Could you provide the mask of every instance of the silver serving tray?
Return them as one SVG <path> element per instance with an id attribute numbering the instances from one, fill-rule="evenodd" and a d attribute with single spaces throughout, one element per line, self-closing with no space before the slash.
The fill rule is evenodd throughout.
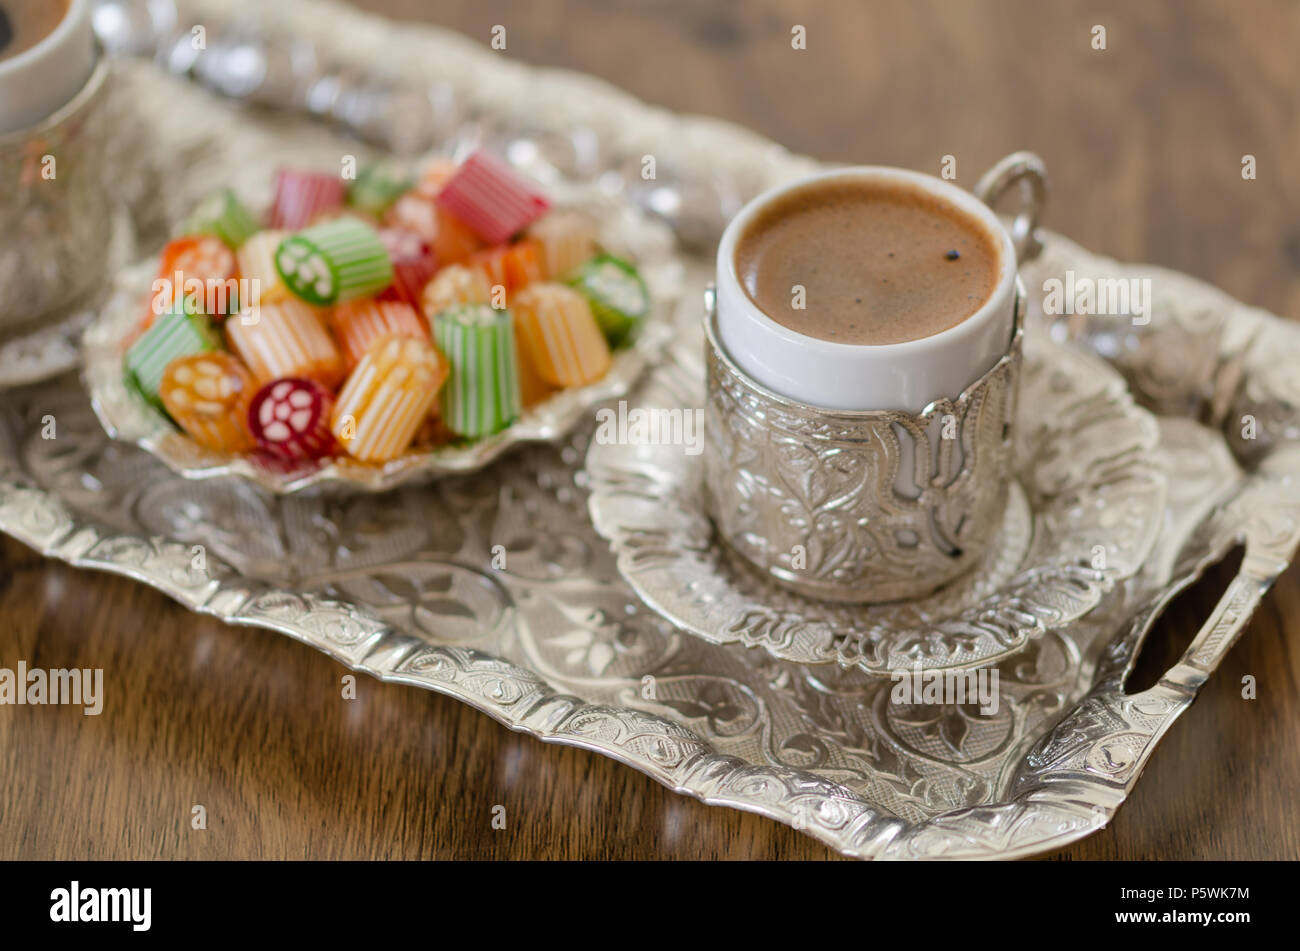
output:
<path id="1" fill-rule="evenodd" d="M 1142 568 L 1080 620 L 1036 638 L 1000 664 L 1000 712 L 980 717 L 961 707 L 908 708 L 887 702 L 889 680 L 829 665 L 798 666 L 737 645 L 714 646 L 682 632 L 645 607 L 620 578 L 610 550 L 585 518 L 587 426 L 554 445 L 527 446 L 481 473 L 378 495 L 276 497 L 238 480 L 183 481 L 145 452 L 105 437 L 73 375 L 9 392 L 0 414 L 0 528 L 53 558 L 142 580 L 199 613 L 286 633 L 358 670 L 456 697 L 516 730 L 609 755 L 701 801 L 758 812 L 801 829 L 843 853 L 860 858 L 1008 858 L 1059 848 L 1104 825 L 1129 793 L 1158 742 L 1217 666 L 1300 541 L 1300 383 L 1291 371 L 1300 357 L 1300 331 L 1182 275 L 1101 260 L 1056 235 L 1045 234 L 1043 252 L 1022 274 L 1030 291 L 1064 272 L 1151 275 L 1161 295 L 1150 325 L 1131 327 L 1030 318 L 1031 331 L 1085 342 L 1123 373 L 1138 400 L 1159 413 L 1158 459 L 1169 480 L 1164 526 Z M 654 111 L 592 80 L 516 66 L 436 29 L 391 25 L 342 6 L 292 2 L 276 5 L 282 19 L 309 39 L 361 62 L 384 62 L 407 82 L 458 82 L 470 114 L 500 135 L 585 125 L 601 135 L 604 175 L 658 149 L 661 181 L 647 198 L 685 234 L 704 240 L 720 226 L 728 201 L 689 203 L 690 217 L 679 218 L 663 193 L 740 197 L 808 171 L 812 164 L 734 127 Z M 190 154 L 218 180 L 268 181 L 269 163 L 345 145 L 314 124 L 250 115 L 141 66 L 137 104 L 167 155 Z M 1241 567 L 1179 662 L 1150 690 L 1126 695 L 1123 682 L 1153 621 L 1178 591 L 1239 544 L 1246 548 Z M 202 174 L 166 180 L 158 191 L 168 216 L 178 216 L 205 187 Z M 710 268 L 706 255 L 687 260 L 686 300 L 698 300 Z M 204 123 L 169 123 L 179 106 Z M 1257 439 L 1243 438 L 1243 416 L 1258 421 Z M 49 415 L 57 421 L 57 439 L 43 438 Z M 507 554 L 504 567 L 492 567 L 495 546 Z M 684 372 L 684 357 L 663 372 Z"/>

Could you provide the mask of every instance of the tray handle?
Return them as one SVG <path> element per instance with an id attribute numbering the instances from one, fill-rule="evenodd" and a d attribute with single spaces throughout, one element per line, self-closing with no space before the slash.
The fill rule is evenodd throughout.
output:
<path id="1" fill-rule="evenodd" d="M 1216 514 L 1221 525 L 1229 529 L 1222 552 L 1225 557 L 1237 546 L 1245 548 L 1240 567 L 1178 661 L 1150 689 L 1130 694 L 1123 692 L 1123 680 L 1114 681 L 1094 694 L 1083 717 L 1097 716 L 1099 703 L 1107 711 L 1100 721 L 1108 724 L 1100 736 L 1094 735 L 1076 762 L 1086 776 L 1093 810 L 1101 809 L 1102 825 L 1124 799 L 1106 791 L 1106 787 L 1132 789 L 1164 734 L 1195 699 L 1198 692 L 1240 636 L 1270 587 L 1288 566 L 1300 545 L 1300 489 L 1288 480 L 1257 473 L 1245 489 Z M 1059 727 L 1053 733 L 1058 743 L 1065 738 Z M 1148 629 L 1158 615 L 1156 611 L 1147 620 Z"/>
<path id="2" fill-rule="evenodd" d="M 1239 571 L 1228 584 L 1216 605 L 1176 664 L 1165 673 L 1157 684 L 1195 693 L 1217 667 L 1244 629 L 1270 587 L 1287 568 L 1300 546 L 1300 491 L 1287 481 L 1256 475 L 1249 486 L 1226 506 L 1220 516 L 1225 525 L 1234 526 L 1235 543 L 1245 548 Z"/>

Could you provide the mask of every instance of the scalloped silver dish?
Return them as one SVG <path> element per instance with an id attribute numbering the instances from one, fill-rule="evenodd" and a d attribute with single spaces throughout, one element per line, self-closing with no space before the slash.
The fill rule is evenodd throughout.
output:
<path id="1" fill-rule="evenodd" d="M 548 189 L 558 206 L 579 208 L 595 216 L 600 224 L 599 243 L 606 249 L 635 262 L 651 295 L 651 314 L 631 345 L 616 351 L 608 374 L 594 384 L 564 390 L 525 411 L 516 422 L 492 437 L 406 454 L 384 465 L 365 464 L 342 456 L 289 468 L 268 465 L 252 455 L 212 451 L 198 445 L 124 383 L 121 342 L 139 322 L 141 303 L 146 298 L 158 268 L 155 258 L 123 268 L 115 278 L 111 295 L 83 337 L 84 376 L 96 414 L 110 437 L 134 444 L 157 457 L 178 475 L 191 480 L 231 477 L 244 479 L 280 495 L 322 486 L 334 491 L 384 492 L 412 480 L 472 472 L 485 467 L 518 444 L 556 440 L 582 421 L 601 402 L 624 395 L 656 359 L 671 335 L 668 326 L 681 292 L 682 274 L 670 229 L 631 206 L 591 186 L 552 184 Z"/>
<path id="2" fill-rule="evenodd" d="M 678 627 L 712 643 L 760 647 L 779 659 L 809 664 L 835 664 L 869 673 L 970 668 L 996 663 L 1022 649 L 1029 639 L 1084 618 L 1121 582 L 1140 571 L 1164 523 L 1165 478 L 1153 456 L 1158 434 L 1154 418 L 1134 404 L 1119 374 L 1096 359 L 1031 336 L 1022 370 L 1013 489 L 997 539 L 972 570 L 929 596 L 877 605 L 834 604 L 790 591 L 762 576 L 720 542 L 705 507 L 703 456 L 687 453 L 683 446 L 593 442 L 587 457 L 591 515 L 596 530 L 610 541 L 621 575 L 644 602 Z M 695 408 L 704 402 L 702 365 L 682 355 L 675 370 L 655 371 L 637 396 L 636 409 Z"/>
<path id="3" fill-rule="evenodd" d="M 663 621 L 622 579 L 608 545 L 586 518 L 588 425 L 556 443 L 526 446 L 483 472 L 377 494 L 275 496 L 242 479 L 185 481 L 144 451 L 107 439 L 73 376 L 9 392 L 0 408 L 0 529 L 71 565 L 134 577 L 206 615 L 284 633 L 374 677 L 447 694 L 519 732 L 615 758 L 685 795 L 784 821 L 849 856 L 861 858 L 1015 858 L 1061 848 L 1104 826 L 1123 804 L 1160 741 L 1210 677 L 1300 543 L 1300 343 L 1300 329 L 1186 276 L 1094 256 L 1057 234 L 1041 233 L 1042 254 L 1021 268 L 1031 299 L 1027 333 L 1077 340 L 1119 369 L 1140 404 L 1160 415 L 1154 458 L 1168 481 L 1163 525 L 1145 562 L 1078 621 L 1041 633 L 999 663 L 999 711 L 986 717 L 964 705 L 890 703 L 891 679 L 829 664 L 799 665 L 735 645 L 712 645 Z M 275 6 L 282 28 L 359 69 L 378 62 L 408 85 L 454 87 L 464 116 L 520 143 L 585 130 L 600 140 L 601 165 L 587 174 L 605 184 L 647 152 L 662 152 L 657 183 L 622 186 L 704 243 L 721 231 L 726 205 L 818 167 L 734 126 L 654 110 L 594 79 L 519 66 L 446 31 L 380 20 L 338 3 L 285 0 Z M 127 77 L 155 149 L 175 160 L 158 193 L 167 219 L 176 220 L 215 179 L 253 195 L 277 161 L 323 162 L 356 145 L 304 118 L 246 111 L 140 63 Z M 1035 313 L 1035 287 L 1066 273 L 1160 276 L 1151 323 L 1141 327 L 1070 326 Z M 1240 567 L 1178 662 L 1149 690 L 1127 693 L 1124 683 L 1151 626 L 1178 593 L 1239 543 L 1246 549 Z M 686 301 L 696 302 L 713 268 L 704 254 L 688 258 Z M 692 376 L 700 358 L 686 329 L 686 353 L 660 371 Z M 225 10 L 247 28 L 266 4 L 231 0 Z M 1243 413 L 1260 422 L 1257 440 L 1241 435 Z M 41 439 L 42 420 L 58 419 L 58 440 Z M 192 547 L 205 545 L 207 567 L 196 570 Z M 493 566 L 497 545 L 508 553 L 504 568 Z M 204 121 L 175 123 L 178 108 Z M 524 163 L 537 150 L 505 149 Z"/>

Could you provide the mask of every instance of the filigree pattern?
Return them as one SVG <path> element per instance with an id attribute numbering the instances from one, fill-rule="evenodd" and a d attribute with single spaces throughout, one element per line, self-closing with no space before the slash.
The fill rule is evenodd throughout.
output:
<path id="1" fill-rule="evenodd" d="M 957 398 L 936 401 L 920 414 L 885 412 L 858 415 L 821 411 L 773 396 L 753 384 L 724 357 L 713 333 L 708 334 L 707 365 L 705 488 L 720 539 L 778 582 L 806 595 L 842 601 L 891 601 L 927 594 L 966 572 L 979 561 L 1002 520 L 1013 453 L 1012 438 L 1021 355 L 1021 335 L 1018 331 L 1008 354 Z"/>

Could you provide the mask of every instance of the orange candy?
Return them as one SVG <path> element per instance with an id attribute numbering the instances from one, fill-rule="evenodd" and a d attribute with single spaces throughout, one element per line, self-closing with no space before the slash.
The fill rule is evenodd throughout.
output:
<path id="1" fill-rule="evenodd" d="M 585 298 L 578 292 L 564 285 L 549 283 L 539 283 L 526 288 L 516 296 L 511 308 L 514 315 L 521 360 L 529 363 L 541 379 L 554 386 L 568 387 L 588 384 L 603 377 L 611 365 L 611 355 L 608 344 Z"/>
<path id="2" fill-rule="evenodd" d="M 395 334 L 376 339 L 365 353 L 338 395 L 331 422 L 331 430 L 349 455 L 364 462 L 385 462 L 396 458 L 406 451 L 427 417 L 448 374 L 448 364 L 431 344 L 422 340 Z"/>
<path id="3" fill-rule="evenodd" d="M 544 401 L 557 392 L 558 388 L 544 380 L 532 362 L 523 351 L 521 345 L 517 354 L 518 381 L 522 408 L 530 408 Z"/>
<path id="4" fill-rule="evenodd" d="M 239 361 L 228 353 L 213 351 L 176 358 L 165 368 L 158 394 L 171 418 L 202 447 L 215 451 L 244 452 L 254 448 L 255 442 L 248 428 L 247 417 L 249 405 L 257 388 L 254 378 Z"/>
<path id="5" fill-rule="evenodd" d="M 596 237 L 597 231 L 596 222 L 584 212 L 574 209 L 561 208 L 551 210 L 527 229 L 526 236 L 541 243 L 545 280 L 562 281 L 597 253 Z"/>
<path id="6" fill-rule="evenodd" d="M 480 251 L 470 257 L 466 267 L 479 269 L 483 272 L 490 286 L 503 285 L 509 295 L 529 284 L 543 279 L 542 248 L 538 241 L 524 240 L 512 245 L 502 245 Z"/>
<path id="7" fill-rule="evenodd" d="M 461 262 L 482 247 L 482 243 L 471 230 L 437 205 L 432 198 L 416 190 L 401 197 L 388 211 L 384 220 L 387 226 L 410 231 L 418 235 L 432 248 L 436 261 L 441 265 Z"/>
<path id="8" fill-rule="evenodd" d="M 229 319 L 226 323 L 227 340 L 232 350 L 239 355 L 260 383 L 291 377 L 306 377 L 332 389 L 345 375 L 344 361 L 316 309 L 296 299 L 287 299 L 279 303 L 264 304 L 252 314 L 248 322 L 242 317 Z"/>
<path id="9" fill-rule="evenodd" d="M 349 373 L 355 367 L 375 339 L 388 334 L 399 333 L 427 341 L 431 340 L 428 326 L 415 309 L 405 302 L 367 298 L 345 302 L 335 307 L 329 320 Z"/>
<path id="10" fill-rule="evenodd" d="M 238 274 L 236 256 L 222 240 L 210 234 L 179 238 L 168 243 L 162 251 L 157 279 L 159 283 L 150 294 L 148 311 L 142 323 L 142 330 L 151 326 L 156 314 L 170 312 L 177 302 L 192 296 L 197 306 L 192 310 L 219 318 L 230 311 L 237 302 L 234 280 Z"/>

